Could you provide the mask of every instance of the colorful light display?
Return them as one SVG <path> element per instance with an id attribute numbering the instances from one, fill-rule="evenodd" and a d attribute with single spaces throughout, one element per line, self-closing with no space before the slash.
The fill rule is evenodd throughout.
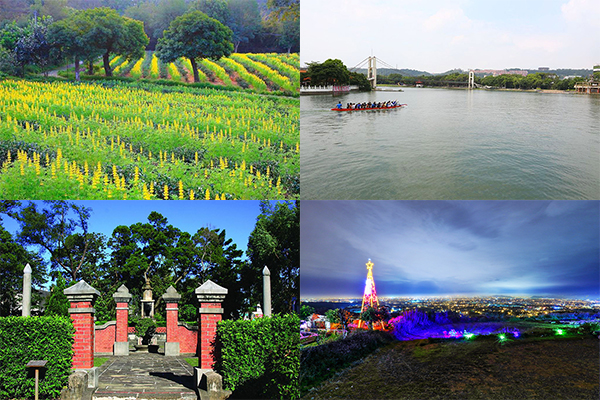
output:
<path id="1" fill-rule="evenodd" d="M 379 303 L 376 290 L 372 272 L 372 269 L 374 265 L 369 258 L 366 264 L 368 270 L 363 297 L 361 308 L 361 314 L 369 308 L 371 307 L 377 309 L 379 308 Z M 362 321 L 359 320 L 358 327 L 361 328 Z"/>

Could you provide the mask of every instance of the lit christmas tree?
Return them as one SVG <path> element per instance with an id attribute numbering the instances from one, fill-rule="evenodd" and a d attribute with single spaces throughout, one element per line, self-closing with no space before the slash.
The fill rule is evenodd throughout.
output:
<path id="1" fill-rule="evenodd" d="M 379 309 L 379 303 L 376 290 L 372 272 L 373 264 L 370 259 L 366 264 L 368 270 L 363 297 L 361 309 L 361 314 L 365 311 L 370 308 L 377 310 Z M 360 328 L 362 321 L 359 320 L 358 327 Z"/>

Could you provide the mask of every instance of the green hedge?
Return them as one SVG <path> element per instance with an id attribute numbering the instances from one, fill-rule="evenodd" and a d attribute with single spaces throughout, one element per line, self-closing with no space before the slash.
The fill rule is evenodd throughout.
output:
<path id="1" fill-rule="evenodd" d="M 250 321 L 241 320 L 233 321 L 229 320 L 218 322 L 215 344 L 215 371 L 223 375 L 225 388 L 234 391 L 231 398 L 250 398 L 287 399 L 299 397 L 299 368 L 300 364 L 299 335 L 299 316 L 293 315 L 275 315 L 271 317 L 261 318 Z"/>
<path id="2" fill-rule="evenodd" d="M 30 360 L 48 360 L 45 377 L 40 380 L 39 392 L 41 398 L 57 398 L 60 394 L 62 388 L 68 384 L 68 378 L 71 372 L 73 349 L 72 351 L 74 329 L 71 321 L 67 317 L 52 316 L 48 317 L 4 317 L 0 319 L 0 399 L 7 399 L 34 398 L 34 379 L 28 376 L 26 365 Z"/>

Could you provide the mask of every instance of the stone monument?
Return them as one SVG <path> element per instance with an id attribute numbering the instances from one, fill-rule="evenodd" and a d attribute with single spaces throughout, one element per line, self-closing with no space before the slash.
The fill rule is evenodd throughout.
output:
<path id="1" fill-rule="evenodd" d="M 264 313 L 265 316 L 271 316 L 272 312 L 271 311 L 271 291 L 270 272 L 266 265 L 263 270 L 263 291 Z"/>
<path id="2" fill-rule="evenodd" d="M 23 286 L 22 309 L 22 316 L 30 316 L 31 302 L 31 297 L 32 275 L 32 271 L 31 267 L 28 262 L 24 270 L 23 281 Z"/>
<path id="3" fill-rule="evenodd" d="M 141 314 L 142 318 L 154 318 L 154 301 L 152 298 L 152 288 L 150 282 L 148 278 L 146 278 L 146 282 L 143 288 L 143 297 L 141 301 Z"/>

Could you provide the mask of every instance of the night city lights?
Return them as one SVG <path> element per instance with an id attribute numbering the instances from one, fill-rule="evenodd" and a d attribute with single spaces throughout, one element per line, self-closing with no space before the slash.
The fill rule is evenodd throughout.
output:
<path id="1" fill-rule="evenodd" d="M 303 202 L 301 217 L 301 388 L 315 398 L 345 398 L 352 393 L 370 391 L 378 398 L 482 397 L 499 398 L 593 398 L 599 394 L 597 385 L 579 386 L 597 377 L 600 330 L 600 287 L 599 202 L 595 201 L 334 201 Z M 363 359 L 369 354 L 369 362 L 339 372 L 336 366 Z M 359 380 L 364 376 L 396 376 L 393 380 L 380 379 L 370 385 Z M 533 381 L 522 382 L 518 377 L 524 374 L 534 377 Z M 539 373 L 532 365 L 544 365 L 543 375 Z M 564 376 L 567 365 L 577 372 Z M 365 258 L 368 276 L 364 280 Z"/>

